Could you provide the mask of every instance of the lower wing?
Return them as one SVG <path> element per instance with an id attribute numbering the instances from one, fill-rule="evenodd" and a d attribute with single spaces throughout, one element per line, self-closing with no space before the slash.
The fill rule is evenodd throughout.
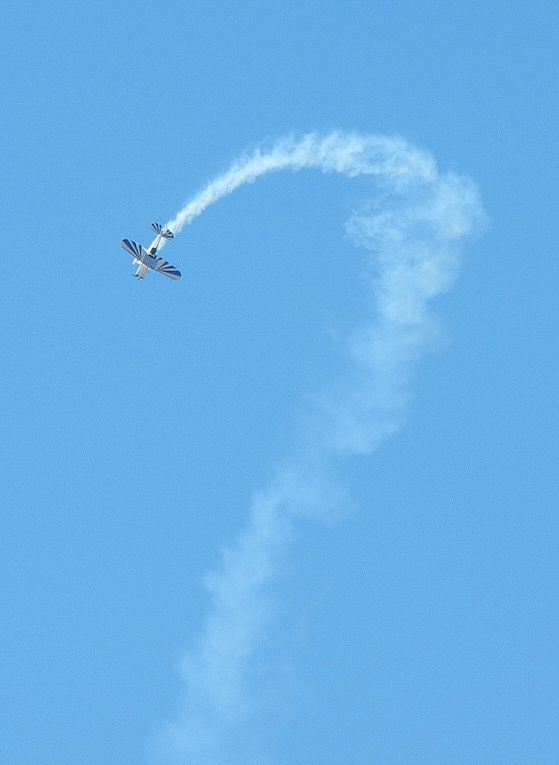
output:
<path id="1" fill-rule="evenodd" d="M 125 239 L 120 242 L 122 248 L 138 262 L 148 269 L 156 271 L 174 280 L 179 280 L 181 277 L 181 272 L 162 258 L 150 255 L 141 245 L 128 239 Z M 138 272 L 136 275 L 142 277 Z"/>
<path id="2" fill-rule="evenodd" d="M 172 265 L 166 261 L 161 258 L 156 258 L 156 264 L 152 269 L 174 280 L 178 280 L 181 279 L 181 272 Z"/>

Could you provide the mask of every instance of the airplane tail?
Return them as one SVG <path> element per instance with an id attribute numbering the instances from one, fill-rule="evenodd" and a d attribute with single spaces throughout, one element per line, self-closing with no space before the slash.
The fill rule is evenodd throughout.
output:
<path id="1" fill-rule="evenodd" d="M 157 235 L 159 235 L 166 239 L 174 239 L 174 234 L 169 229 L 165 229 L 158 223 L 152 223 L 151 226 Z"/>

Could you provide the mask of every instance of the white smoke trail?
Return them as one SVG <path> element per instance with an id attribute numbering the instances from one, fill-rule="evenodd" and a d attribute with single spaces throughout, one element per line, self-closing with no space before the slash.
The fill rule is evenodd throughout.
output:
<path id="1" fill-rule="evenodd" d="M 263 638 L 271 606 L 267 592 L 300 515 L 321 515 L 343 502 L 343 493 L 329 478 L 336 458 L 369 453 L 401 426 L 412 365 L 428 348 L 437 334 L 437 325 L 428 310 L 428 302 L 452 285 L 458 269 L 460 243 L 484 218 L 475 186 L 466 178 L 449 173 L 441 175 L 432 156 L 397 137 L 334 133 L 322 137 L 315 134 L 280 141 L 268 151 L 258 150 L 234 164 L 229 171 L 212 181 L 166 225 L 177 233 L 219 199 L 269 173 L 285 169 L 315 168 L 327 173 L 374 177 L 378 200 L 354 214 L 345 226 L 353 241 L 370 253 L 371 289 L 375 309 L 369 323 L 355 331 L 349 342 L 347 376 L 322 393 L 314 417 L 309 419 L 306 442 L 294 445 L 294 457 L 287 459 L 268 486 L 254 496 L 247 525 L 234 543 L 224 552 L 221 567 L 206 578 L 213 602 L 201 633 L 180 666 L 186 687 L 181 712 L 168 730 L 166 758 L 188 765 L 265 764 L 261 750 L 254 760 L 249 747 L 233 743 L 236 733 L 251 716 L 250 663 Z"/>

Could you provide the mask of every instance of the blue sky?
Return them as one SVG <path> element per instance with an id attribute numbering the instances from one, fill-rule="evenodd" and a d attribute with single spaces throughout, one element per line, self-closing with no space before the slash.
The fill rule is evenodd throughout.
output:
<path id="1" fill-rule="evenodd" d="M 467 244 L 460 279 L 434 308 L 445 331 L 437 353 L 425 356 L 415 369 L 404 427 L 374 454 L 338 463 L 335 474 L 353 500 L 336 522 L 301 522 L 272 588 L 275 615 L 252 664 L 256 710 L 248 724 L 241 722 L 221 762 L 233 765 L 243 751 L 246 765 L 362 765 L 506 763 L 546 765 L 557 762 L 557 456 L 558 180 L 554 129 L 558 119 L 556 52 L 559 14 L 553 3 L 416 3 L 304 2 L 135 4 L 19 3 L 4 12 L 2 148 L 3 208 L 7 243 L 0 305 L 3 333 L 0 416 L 2 585 L 0 763 L 8 765 L 134 765 L 153 762 L 198 764 L 161 751 L 157 742 L 180 706 L 184 686 L 177 665 L 202 628 L 211 605 L 202 580 L 245 524 L 251 499 L 291 448 L 306 401 L 339 367 L 339 340 L 365 313 L 361 255 L 344 232 L 343 223 L 369 194 L 366 182 L 311 172 L 270 176 L 218 202 L 186 229 L 165 252 L 184 274 L 178 284 L 154 276 L 139 284 L 117 242 L 125 236 L 145 242 L 151 220 L 165 220 L 244 151 L 288 133 L 341 130 L 400 135 L 433 153 L 443 171 L 466 173 L 478 184 L 490 222 L 484 234 Z"/>

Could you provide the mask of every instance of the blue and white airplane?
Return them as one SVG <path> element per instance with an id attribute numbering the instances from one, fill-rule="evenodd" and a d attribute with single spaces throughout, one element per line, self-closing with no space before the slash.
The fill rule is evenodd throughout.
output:
<path id="1" fill-rule="evenodd" d="M 134 258 L 133 264 L 138 266 L 137 270 L 134 276 L 139 279 L 143 279 L 151 270 L 161 273 L 170 278 L 176 280 L 181 279 L 181 272 L 162 258 L 157 256 L 157 250 L 163 237 L 169 240 L 174 238 L 174 234 L 169 229 L 165 229 L 158 223 L 152 223 L 152 228 L 157 234 L 156 238 L 148 250 L 144 249 L 141 244 L 135 242 L 128 239 L 123 239 L 120 243 L 122 248 Z"/>

